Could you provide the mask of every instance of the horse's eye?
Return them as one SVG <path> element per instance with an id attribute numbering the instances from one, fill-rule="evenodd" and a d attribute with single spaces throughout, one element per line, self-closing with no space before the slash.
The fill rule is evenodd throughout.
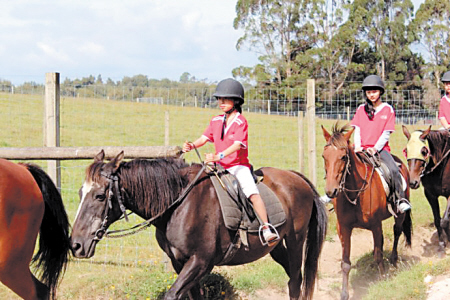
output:
<path id="1" fill-rule="evenodd" d="M 423 147 L 421 151 L 421 154 L 426 158 L 428 157 L 429 153 L 429 151 L 427 147 Z"/>
<path id="2" fill-rule="evenodd" d="M 106 195 L 104 194 L 98 194 L 95 196 L 95 200 L 100 201 L 104 201 L 106 199 Z"/>

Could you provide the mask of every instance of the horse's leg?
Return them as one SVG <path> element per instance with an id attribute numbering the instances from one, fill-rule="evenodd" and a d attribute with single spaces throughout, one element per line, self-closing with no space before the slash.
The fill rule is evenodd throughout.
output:
<path id="1" fill-rule="evenodd" d="M 203 299 L 199 287 L 199 282 L 203 276 L 209 273 L 213 269 L 214 265 L 208 264 L 204 257 L 199 257 L 198 255 L 194 255 L 184 264 L 175 282 L 166 294 L 164 299 L 169 300 L 174 300 L 181 299 L 185 295 L 187 295 L 190 291 L 190 297 L 196 299 Z"/>
<path id="2" fill-rule="evenodd" d="M 443 257 L 445 256 L 445 251 L 446 243 L 444 238 L 443 235 L 441 224 L 440 210 L 439 205 L 438 196 L 435 195 L 430 192 L 429 193 L 427 189 L 423 189 L 425 190 L 425 195 L 431 207 L 434 219 L 434 224 L 437 230 L 438 234 L 439 241 L 438 256 L 442 258 Z"/>
<path id="3" fill-rule="evenodd" d="M 49 299 L 49 288 L 37 280 L 31 272 L 29 266 L 34 250 L 38 233 L 40 221 L 42 214 L 38 214 L 39 210 L 32 207 L 31 209 L 35 209 L 35 213 L 31 214 L 25 214 L 20 218 L 16 215 L 12 216 L 13 222 L 7 225 L 2 223 L 3 228 L 1 229 L 0 240 L 0 281 L 18 295 L 24 299 Z"/>
<path id="4" fill-rule="evenodd" d="M 7 259 L 7 261 L 3 260 L 4 257 L 2 252 L 2 258 L 0 258 L 0 281 L 6 286 L 22 298 L 27 300 L 48 299 L 49 297 L 49 291 L 47 287 L 34 277 L 29 268 L 27 261 L 23 260 L 15 260 Z"/>
<path id="5" fill-rule="evenodd" d="M 184 265 L 179 261 L 176 259 L 174 255 L 169 246 L 169 244 L 164 234 L 161 230 L 157 228 L 155 233 L 156 237 L 157 240 L 161 248 L 167 254 L 171 261 L 172 265 L 173 268 L 178 275 L 180 274 L 183 269 Z M 203 299 L 202 293 L 201 292 L 201 288 L 199 283 L 195 284 L 188 293 L 189 298 L 192 300 Z"/>
<path id="6" fill-rule="evenodd" d="M 447 199 L 447 205 L 444 214 L 443 218 L 441 220 L 441 224 L 440 222 L 441 227 L 445 232 L 447 236 L 447 241 L 444 240 L 444 243 L 450 241 L 450 197 L 448 198 Z"/>
<path id="7" fill-rule="evenodd" d="M 302 234 L 295 234 L 294 236 L 285 236 L 286 247 L 282 246 L 280 242 L 276 248 L 272 250 L 271 255 L 274 259 L 276 261 L 282 265 L 286 272 L 289 277 L 288 285 L 289 291 L 290 300 L 297 300 L 300 298 L 302 282 L 303 245 L 306 237 Z"/>
<path id="8" fill-rule="evenodd" d="M 288 254 L 286 247 L 284 246 L 282 242 L 281 242 L 277 244 L 277 245 L 270 253 L 271 257 L 273 258 L 275 262 L 279 263 L 284 269 L 287 275 L 290 277 L 290 272 Z"/>
<path id="9" fill-rule="evenodd" d="M 399 239 L 402 233 L 402 225 L 405 218 L 405 214 L 404 214 L 397 216 L 399 217 L 395 219 L 395 222 L 393 226 L 394 237 L 394 241 L 391 254 L 389 260 L 391 264 L 395 267 L 397 267 L 398 255 L 398 245 Z"/>
<path id="10" fill-rule="evenodd" d="M 342 248 L 342 254 L 341 267 L 343 279 L 342 284 L 341 296 L 341 300 L 345 300 L 349 299 L 349 275 L 351 268 L 350 254 L 351 246 L 351 236 L 353 228 L 347 228 L 342 226 L 338 224 L 338 230 Z"/>
<path id="11" fill-rule="evenodd" d="M 375 262 L 377 263 L 379 269 L 380 275 L 384 275 L 385 274 L 385 270 L 383 260 L 383 242 L 384 244 L 383 237 L 382 225 L 380 221 L 378 225 L 373 228 L 372 227 L 372 232 L 374 244 L 374 254 L 373 254 Z M 395 256 L 397 255 L 396 253 Z"/>

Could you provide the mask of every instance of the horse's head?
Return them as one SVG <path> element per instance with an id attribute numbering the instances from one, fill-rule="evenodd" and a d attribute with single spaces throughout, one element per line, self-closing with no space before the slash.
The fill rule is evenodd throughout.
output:
<path id="1" fill-rule="evenodd" d="M 425 168 L 429 161 L 430 155 L 430 150 L 427 138 L 431 130 L 431 125 L 427 130 L 423 131 L 419 130 L 410 133 L 404 124 L 402 127 L 404 134 L 408 140 L 406 147 L 404 150 L 404 154 L 407 160 L 410 178 L 410 188 L 417 189 L 420 185 L 420 178 L 425 169 Z"/>
<path id="2" fill-rule="evenodd" d="M 333 127 L 331 136 L 326 129 L 322 125 L 323 135 L 327 143 L 324 149 L 322 156 L 324 160 L 325 170 L 325 176 L 326 182 L 325 187 L 325 191 L 328 197 L 332 198 L 336 197 L 340 189 L 341 182 L 344 180 L 346 172 L 349 166 L 349 140 L 354 130 L 354 128 L 349 129 L 348 125 L 343 126 L 342 128 L 338 128 L 337 122 Z"/>
<path id="3" fill-rule="evenodd" d="M 85 181 L 79 191 L 80 203 L 72 230 L 71 242 L 72 252 L 75 257 L 82 258 L 91 258 L 94 254 L 96 245 L 102 238 L 107 228 L 123 214 L 122 210 L 117 199 L 119 194 L 116 173 L 124 156 L 123 151 L 109 162 L 103 162 L 105 154 L 103 150 L 94 158 L 94 162 L 86 169 L 86 176 Z"/>

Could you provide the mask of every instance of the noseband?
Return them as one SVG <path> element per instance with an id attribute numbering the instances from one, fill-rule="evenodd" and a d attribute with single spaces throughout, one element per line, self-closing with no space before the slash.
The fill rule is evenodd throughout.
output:
<path id="1" fill-rule="evenodd" d="M 103 220 L 99 229 L 95 233 L 94 240 L 99 241 L 102 239 L 107 229 L 108 216 L 109 210 L 113 209 L 112 199 L 114 192 L 114 188 L 117 194 L 116 197 L 120 208 L 127 222 L 129 221 L 126 213 L 126 209 L 123 203 L 120 191 L 119 184 L 119 177 L 115 174 L 108 174 L 104 172 L 100 174 L 108 180 L 108 196 L 106 204 L 105 212 L 105 216 Z"/>

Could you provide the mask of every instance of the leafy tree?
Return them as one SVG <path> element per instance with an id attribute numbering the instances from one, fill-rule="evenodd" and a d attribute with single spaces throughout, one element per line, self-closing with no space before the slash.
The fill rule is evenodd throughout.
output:
<path id="1" fill-rule="evenodd" d="M 319 33 L 316 48 L 308 52 L 317 57 L 316 62 L 320 71 L 319 77 L 324 78 L 328 83 L 328 99 L 330 102 L 334 94 L 335 84 L 339 84 L 336 89 L 338 92 L 342 87 L 350 72 L 363 69 L 361 64 L 352 63 L 353 57 L 358 47 L 358 33 L 363 26 L 364 11 L 359 7 L 353 7 L 347 3 L 347 0 L 321 0 L 316 3 L 319 9 L 317 10 L 313 20 L 316 29 Z M 346 21 L 344 15 L 349 15 Z"/>
<path id="2" fill-rule="evenodd" d="M 180 77 L 180 83 L 188 83 L 192 81 L 195 81 L 195 77 L 191 76 L 189 72 L 184 72 Z"/>
<path id="3" fill-rule="evenodd" d="M 427 71 L 430 71 L 435 80 L 436 87 L 439 87 L 441 76 L 441 74 L 450 68 L 450 1 L 434 0 L 426 0 L 419 8 L 416 13 L 416 16 L 413 22 L 413 27 L 419 39 L 429 54 L 429 62 Z"/>
<path id="4" fill-rule="evenodd" d="M 251 72 L 246 72 L 245 75 L 252 75 L 258 77 L 260 71 L 270 74 L 274 78 L 276 85 L 281 85 L 285 80 L 290 81 L 300 74 L 301 69 L 295 68 L 294 60 L 298 58 L 296 54 L 300 52 L 305 45 L 310 45 L 314 39 L 316 34 L 313 27 L 310 22 L 310 18 L 318 8 L 315 4 L 315 0 L 238 0 L 236 6 L 236 17 L 234 21 L 234 29 L 243 28 L 244 34 L 238 41 L 236 46 L 238 50 L 245 45 L 260 54 L 259 59 L 262 63 Z"/>
<path id="5" fill-rule="evenodd" d="M 100 73 L 97 77 L 96 84 L 99 85 L 103 84 L 103 82 L 101 74 Z"/>

